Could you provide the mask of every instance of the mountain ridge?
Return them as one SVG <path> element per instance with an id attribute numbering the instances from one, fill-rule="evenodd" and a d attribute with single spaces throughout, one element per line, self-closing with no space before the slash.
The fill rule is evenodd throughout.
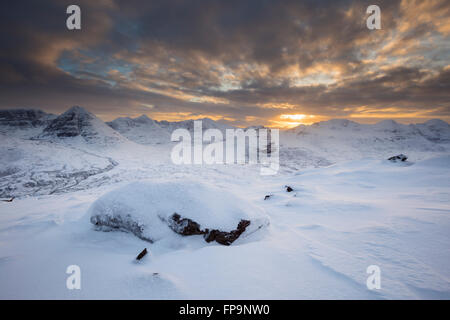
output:
<path id="1" fill-rule="evenodd" d="M 89 111 L 79 106 L 75 106 L 59 115 L 50 114 L 38 109 L 12 109 L 0 110 L 0 132 L 6 135 L 16 136 L 27 139 L 57 139 L 66 140 L 70 138 L 80 137 L 86 141 L 103 140 L 107 143 L 129 140 L 143 145 L 169 143 L 171 134 L 175 129 L 182 128 L 193 131 L 194 119 L 179 121 L 153 120 L 144 114 L 135 118 L 127 117 L 120 117 L 111 121 L 105 122 Z M 435 143 L 445 143 L 450 142 L 450 126 L 446 121 L 439 119 L 431 119 L 422 123 L 406 124 L 399 123 L 391 119 L 383 120 L 373 124 L 363 124 L 347 119 L 331 119 L 307 125 L 302 124 L 293 128 L 281 130 L 284 136 L 296 135 L 300 136 L 311 135 L 326 136 L 335 135 L 339 132 L 347 132 L 352 135 L 363 132 L 366 136 L 369 132 L 373 135 L 381 134 L 390 135 L 392 139 L 401 139 L 405 136 L 418 136 Z M 235 127 L 208 118 L 198 119 L 202 121 L 203 130 L 214 128 L 223 131 L 227 129 L 234 129 Z M 259 128 L 264 126 L 252 126 L 243 129 L 254 128 Z"/>
<path id="2" fill-rule="evenodd" d="M 34 138 L 38 140 L 53 140 L 57 139 L 62 140 L 76 138 L 90 144 L 98 143 L 103 144 L 112 144 L 126 141 L 124 137 L 123 137 L 116 131 L 111 128 L 93 114 L 81 107 L 77 106 L 73 106 L 65 112 L 54 119 L 43 129 L 42 133 Z"/>

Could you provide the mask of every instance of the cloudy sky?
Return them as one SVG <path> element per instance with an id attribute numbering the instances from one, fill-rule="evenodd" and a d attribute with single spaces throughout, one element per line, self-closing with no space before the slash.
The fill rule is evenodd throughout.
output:
<path id="1" fill-rule="evenodd" d="M 107 121 L 119 116 L 137 116 L 143 114 L 155 119 L 177 120 L 207 117 L 240 126 L 256 124 L 285 127 L 335 118 L 345 118 L 364 123 L 371 123 L 386 119 L 407 123 L 439 118 L 450 122 L 450 0 L 329 1 L 211 0 L 196 1 L 162 0 L 141 1 L 127 0 L 65 1 L 61 0 L 21 1 L 2 1 L 0 7 L 0 108 L 39 108 L 52 113 L 60 113 L 73 105 L 81 105 Z M 381 7 L 382 30 L 368 30 L 366 26 L 366 9 L 371 3 Z M 77 3 L 81 9 L 81 30 L 68 31 L 66 27 L 66 7 Z"/>

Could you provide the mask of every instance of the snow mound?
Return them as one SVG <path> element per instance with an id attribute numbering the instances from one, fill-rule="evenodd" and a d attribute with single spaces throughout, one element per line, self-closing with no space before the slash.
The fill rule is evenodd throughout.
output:
<path id="1" fill-rule="evenodd" d="M 247 201 L 224 189 L 205 183 L 184 179 L 184 180 L 135 182 L 106 194 L 93 203 L 89 210 L 90 222 L 100 228 L 115 229 L 130 232 L 142 239 L 154 242 L 175 234 L 169 225 L 173 215 L 177 213 L 182 217 L 194 221 L 199 224 L 201 229 L 217 229 L 223 231 L 231 231 L 236 229 L 241 220 L 248 220 L 252 222 L 241 237 L 245 237 L 269 224 L 268 218 L 261 209 L 252 205 Z"/>

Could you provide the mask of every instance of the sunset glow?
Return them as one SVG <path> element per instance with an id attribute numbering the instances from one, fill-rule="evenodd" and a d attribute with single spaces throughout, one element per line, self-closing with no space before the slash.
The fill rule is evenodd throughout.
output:
<path id="1" fill-rule="evenodd" d="M 24 10 L 21 4 L 11 4 L 0 23 L 5 31 L 2 52 L 0 82 L 0 108 L 39 108 L 57 114 L 73 105 L 81 105 L 106 121 L 121 116 L 137 116 L 143 114 L 157 120 L 183 120 L 207 117 L 239 127 L 254 125 L 285 128 L 336 118 L 370 122 L 393 119 L 409 123 L 437 118 L 450 121 L 448 46 L 450 42 L 450 2 L 443 0 L 403 1 L 381 1 L 382 29 L 369 30 L 365 23 L 367 6 L 361 1 L 269 1 L 263 7 L 259 1 L 251 1 L 247 4 L 237 1 L 153 1 L 134 4 L 119 0 L 99 1 L 78 0 L 84 12 L 81 30 L 70 32 L 58 21 L 64 21 L 65 7 L 63 2 L 45 0 L 32 10 Z M 54 21 L 38 17 L 57 17 Z"/>
<path id="2" fill-rule="evenodd" d="M 283 114 L 279 116 L 279 120 L 275 119 L 276 120 L 272 120 L 272 124 L 271 127 L 290 128 L 292 128 L 302 124 L 310 124 L 315 122 L 315 116 L 313 115 L 297 114 Z"/>

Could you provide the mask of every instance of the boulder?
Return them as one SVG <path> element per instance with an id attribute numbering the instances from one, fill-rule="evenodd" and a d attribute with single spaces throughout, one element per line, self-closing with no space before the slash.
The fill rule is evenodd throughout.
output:
<path id="1" fill-rule="evenodd" d="M 269 224 L 269 219 L 262 208 L 252 204 L 247 200 L 227 190 L 208 183 L 204 183 L 189 179 L 175 179 L 177 180 L 153 181 L 145 181 L 135 182 L 110 192 L 97 199 L 89 209 L 90 221 L 95 225 L 95 229 L 101 231 L 109 231 L 116 230 L 129 232 L 146 241 L 153 242 L 172 237 L 174 241 L 183 241 L 174 234 L 185 236 L 196 235 L 203 235 L 208 242 L 215 241 L 222 244 L 229 245 L 244 233 L 249 235 L 259 231 Z"/>

